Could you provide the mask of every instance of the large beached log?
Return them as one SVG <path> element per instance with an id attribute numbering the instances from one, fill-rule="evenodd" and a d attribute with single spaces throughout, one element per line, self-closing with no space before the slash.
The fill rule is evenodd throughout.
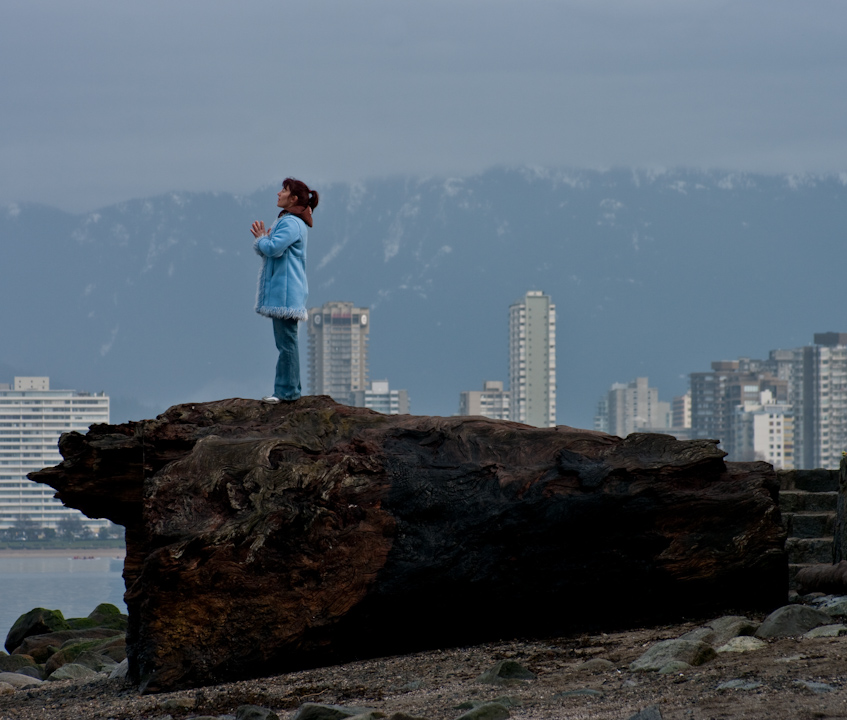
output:
<path id="1" fill-rule="evenodd" d="M 668 435 L 636 434 L 625 439 L 566 427 L 538 429 L 510 422 L 463 417 L 386 416 L 337 404 L 325 397 L 308 397 L 291 404 L 270 405 L 239 399 L 173 407 L 157 419 L 116 426 L 93 426 L 87 435 L 67 434 L 59 443 L 65 462 L 29 476 L 54 487 L 65 504 L 127 526 L 126 572 L 130 674 L 144 692 L 167 690 L 359 657 L 532 633 L 554 633 L 742 609 L 770 609 L 785 603 L 787 570 L 774 470 L 765 463 L 726 463 L 714 440 L 677 441 Z"/>

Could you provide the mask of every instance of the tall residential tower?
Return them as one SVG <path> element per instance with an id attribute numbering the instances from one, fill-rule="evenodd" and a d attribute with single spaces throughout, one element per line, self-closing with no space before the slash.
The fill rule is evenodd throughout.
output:
<path id="1" fill-rule="evenodd" d="M 73 431 L 85 433 L 93 423 L 109 423 L 109 397 L 102 393 L 93 394 L 64 390 L 50 390 L 48 377 L 14 377 L 14 386 L 0 385 L 0 530 L 26 526 L 57 528 L 60 520 L 71 517 L 80 518 L 80 511 L 65 506 L 53 497 L 54 489 L 28 480 L 26 474 L 63 462 L 57 446 L 62 433 Z M 109 521 L 82 518 L 84 524 L 91 528 L 107 526 Z"/>
<path id="2" fill-rule="evenodd" d="M 556 427 L 556 360 L 555 307 L 548 296 L 541 291 L 529 291 L 524 297 L 510 306 L 509 327 L 510 419 L 538 427 Z"/>
<path id="3" fill-rule="evenodd" d="M 355 308 L 352 302 L 327 302 L 322 307 L 309 309 L 308 332 L 308 374 L 309 392 L 313 395 L 328 395 L 340 403 L 350 403 L 351 393 L 368 390 L 368 356 L 369 308 Z"/>

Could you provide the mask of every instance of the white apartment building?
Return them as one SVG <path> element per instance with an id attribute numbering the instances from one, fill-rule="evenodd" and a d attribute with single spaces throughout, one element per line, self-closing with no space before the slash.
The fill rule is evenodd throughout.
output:
<path id="1" fill-rule="evenodd" d="M 804 468 L 839 468 L 842 451 L 847 451 L 847 333 L 815 333 L 814 339 L 815 344 L 802 348 L 802 389 L 795 400 L 797 407 L 797 423 L 802 436 L 798 439 Z"/>
<path id="2" fill-rule="evenodd" d="M 779 403 L 774 400 L 771 392 L 766 390 L 760 393 L 759 402 L 747 402 L 736 407 L 733 425 L 734 436 L 732 445 L 734 450 L 732 459 L 736 461 L 746 461 L 761 460 L 769 463 L 778 469 L 794 469 L 794 422 L 792 406 L 788 403 Z"/>
<path id="3" fill-rule="evenodd" d="M 57 528 L 60 520 L 70 517 L 81 518 L 84 524 L 93 529 L 109 525 L 109 520 L 94 520 L 86 518 L 77 510 L 64 507 L 60 501 L 54 499 L 54 488 L 27 480 L 27 473 L 58 464 L 63 460 L 58 449 L 58 441 L 62 433 L 74 431 L 85 433 L 93 423 L 109 423 L 109 397 L 102 393 L 91 394 L 69 390 L 50 390 L 48 377 L 15 377 L 13 385 L 0 384 L 0 529 L 9 529 L 22 521 L 31 521 L 35 526 Z"/>
<path id="4" fill-rule="evenodd" d="M 672 402 L 672 427 L 682 429 L 690 429 L 692 424 L 691 405 L 691 392 L 690 390 L 683 395 L 679 396 L 674 396 Z"/>
<path id="5" fill-rule="evenodd" d="M 357 407 L 365 407 L 387 415 L 410 414 L 410 404 L 407 390 L 391 390 L 388 380 L 372 381 L 366 391 L 355 391 L 350 394 L 350 404 Z"/>
<path id="6" fill-rule="evenodd" d="M 541 291 L 529 291 L 525 296 L 510 306 L 509 325 L 510 420 L 538 427 L 556 427 L 556 336 L 555 307 L 550 298 Z"/>
<path id="7" fill-rule="evenodd" d="M 334 302 L 309 310 L 308 331 L 308 381 L 310 395 L 328 395 L 338 402 L 349 403 L 351 394 L 368 389 L 368 362 L 369 308 L 355 308 L 352 302 Z"/>
<path id="8" fill-rule="evenodd" d="M 493 419 L 501 419 L 508 420 L 510 416 L 510 391 L 504 390 L 502 381 L 485 381 L 481 391 L 464 391 L 460 393 L 459 416 L 480 416 Z"/>

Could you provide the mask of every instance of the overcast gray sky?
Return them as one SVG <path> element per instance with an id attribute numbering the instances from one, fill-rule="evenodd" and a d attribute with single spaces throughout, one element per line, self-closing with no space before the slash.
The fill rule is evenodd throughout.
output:
<path id="1" fill-rule="evenodd" d="M 292 173 L 314 184 L 389 174 L 467 174 L 498 164 L 665 167 L 683 166 L 784 173 L 847 171 L 847 1 L 739 0 L 326 0 L 3 0 L 0 4 L 0 202 L 37 201 L 80 212 L 133 197 L 175 190 L 251 191 Z"/>

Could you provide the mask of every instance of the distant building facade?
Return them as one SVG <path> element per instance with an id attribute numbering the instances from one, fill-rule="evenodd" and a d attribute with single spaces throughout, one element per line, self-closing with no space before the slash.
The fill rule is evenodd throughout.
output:
<path id="1" fill-rule="evenodd" d="M 640 377 L 628 384 L 616 383 L 609 389 L 608 397 L 609 433 L 623 437 L 635 432 L 642 432 L 646 429 L 667 428 L 670 405 L 666 402 L 661 403 L 658 398 L 658 389 L 649 387 L 647 377 Z"/>
<path id="2" fill-rule="evenodd" d="M 464 391 L 460 393 L 459 416 L 480 416 L 493 419 L 502 419 L 506 420 L 510 418 L 510 391 L 504 390 L 502 381 L 484 381 L 483 390 L 473 391 Z"/>
<path id="3" fill-rule="evenodd" d="M 62 433 L 73 431 L 85 433 L 93 423 L 109 423 L 110 415 L 109 397 L 102 393 L 93 394 L 68 390 L 50 390 L 49 377 L 15 377 L 13 384 L 0 385 L 0 529 L 28 527 L 57 528 L 61 520 L 68 518 L 81 519 L 84 525 L 92 529 L 108 526 L 110 521 L 85 518 L 78 510 L 65 507 L 53 497 L 55 489 L 26 479 L 28 473 L 61 463 L 63 459 L 58 449 L 58 441 Z"/>
<path id="4" fill-rule="evenodd" d="M 691 393 L 690 390 L 681 396 L 674 396 L 672 400 L 672 426 L 676 428 L 687 429 L 691 429 Z"/>
<path id="5" fill-rule="evenodd" d="M 309 309 L 308 330 L 308 374 L 309 392 L 313 395 L 328 395 L 339 402 L 350 403 L 351 393 L 368 390 L 368 342 L 370 326 L 369 308 L 356 308 L 352 302 L 327 302 L 322 307 Z"/>
<path id="6" fill-rule="evenodd" d="M 734 425 L 738 417 L 736 409 L 741 406 L 760 403 L 761 392 L 768 391 L 774 403 L 789 403 L 789 383 L 774 372 L 775 368 L 771 362 L 746 358 L 731 361 L 716 361 L 711 364 L 713 371 L 690 373 L 692 436 L 696 438 L 709 438 L 719 440 L 722 448 L 727 452 L 729 460 L 736 460 L 738 452 L 734 445 L 737 436 Z"/>
<path id="7" fill-rule="evenodd" d="M 743 358 L 712 363 L 712 372 L 690 374 L 692 405 L 692 428 L 695 437 L 719 439 L 730 460 L 744 459 L 750 455 L 750 421 L 745 412 L 783 415 L 779 425 L 788 430 L 780 443 L 774 442 L 774 451 L 781 447 L 780 467 L 801 469 L 826 468 L 834 469 L 839 466 L 842 451 L 847 450 L 847 333 L 815 333 L 813 344 L 797 348 L 772 350 L 766 360 Z M 760 443 L 753 453 L 770 461 L 771 442 L 766 442 L 764 449 Z M 769 392 L 767 404 L 762 402 L 762 394 Z M 772 418 L 766 419 L 769 437 Z M 759 410 L 748 410 L 760 405 L 766 406 Z M 742 422 L 746 423 L 744 429 L 736 426 Z"/>
<path id="8" fill-rule="evenodd" d="M 791 399 L 795 407 L 797 453 L 801 468 L 838 468 L 842 451 L 847 451 L 847 333 L 830 333 L 814 334 L 814 344 L 794 350 L 794 373 Z"/>
<path id="9" fill-rule="evenodd" d="M 747 401 L 737 406 L 734 411 L 735 417 L 733 424 L 733 459 L 737 461 L 751 461 L 758 460 L 768 462 L 778 469 L 794 470 L 794 421 L 792 405 L 785 402 L 779 403 L 774 400 L 770 391 L 766 390 L 761 392 L 758 401 Z"/>
<path id="10" fill-rule="evenodd" d="M 367 390 L 358 390 L 351 393 L 348 401 L 352 406 L 368 408 L 387 415 L 410 414 L 410 403 L 407 390 L 390 390 L 388 379 L 372 382 Z"/>
<path id="11" fill-rule="evenodd" d="M 555 307 L 549 296 L 540 291 L 531 291 L 509 307 L 509 347 L 510 419 L 519 422 L 539 427 L 556 427 L 556 322 Z"/>
<path id="12" fill-rule="evenodd" d="M 655 432 L 687 436 L 682 427 L 673 428 L 673 415 L 670 403 L 659 400 L 658 389 L 649 386 L 648 377 L 640 377 L 628 383 L 614 383 L 598 403 L 598 411 L 594 421 L 594 428 L 623 438 L 634 432 Z"/>

